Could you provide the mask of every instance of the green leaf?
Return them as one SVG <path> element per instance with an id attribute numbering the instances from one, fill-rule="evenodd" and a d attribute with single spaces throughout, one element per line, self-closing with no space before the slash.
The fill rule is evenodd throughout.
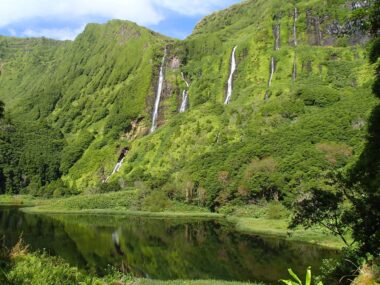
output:
<path id="1" fill-rule="evenodd" d="M 302 282 L 298 277 L 292 270 L 293 269 L 288 269 L 289 274 L 298 282 L 298 284 L 302 285 Z"/>
<path id="2" fill-rule="evenodd" d="M 305 285 L 310 285 L 311 283 L 311 269 L 310 266 L 307 270 L 306 276 Z"/>

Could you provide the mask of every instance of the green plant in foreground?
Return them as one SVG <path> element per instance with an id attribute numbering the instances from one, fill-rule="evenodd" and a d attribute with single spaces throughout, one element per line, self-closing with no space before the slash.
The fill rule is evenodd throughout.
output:
<path id="1" fill-rule="evenodd" d="M 312 281 L 311 274 L 311 270 L 310 266 L 307 270 L 306 274 L 305 283 L 302 283 L 302 282 L 298 276 L 291 270 L 293 269 L 288 269 L 289 274 L 292 276 L 295 281 L 291 280 L 279 280 L 285 284 L 290 285 L 311 285 L 311 279 Z M 323 283 L 319 281 L 317 285 L 323 285 Z"/>

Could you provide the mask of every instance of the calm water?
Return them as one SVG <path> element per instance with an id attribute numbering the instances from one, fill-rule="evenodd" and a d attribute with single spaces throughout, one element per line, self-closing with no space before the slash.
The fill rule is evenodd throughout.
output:
<path id="1" fill-rule="evenodd" d="M 60 256 L 73 265 L 102 275 L 109 264 L 142 277 L 157 279 L 215 279 L 249 281 L 262 281 L 271 283 L 288 276 L 286 269 L 290 267 L 303 276 L 306 268 L 311 265 L 315 274 L 323 258 L 335 257 L 338 252 L 311 245 L 285 241 L 279 238 L 250 235 L 235 232 L 230 225 L 214 221 L 193 220 L 181 221 L 134 217 L 58 215 L 51 216 L 24 214 L 16 208 L 0 207 L 0 234 L 5 237 L 7 246 L 15 245 L 21 233 L 33 250 L 44 249 L 51 254 Z"/>

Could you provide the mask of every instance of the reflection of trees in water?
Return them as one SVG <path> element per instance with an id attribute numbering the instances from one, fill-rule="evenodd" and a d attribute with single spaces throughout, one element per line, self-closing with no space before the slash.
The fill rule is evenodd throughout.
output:
<path id="1" fill-rule="evenodd" d="M 17 241 L 16 232 L 27 229 L 28 237 L 27 242 L 31 243 L 36 248 L 49 247 L 51 252 L 61 255 L 72 264 L 102 274 L 109 263 L 125 272 L 131 272 L 138 276 L 166 279 L 188 278 L 201 279 L 207 278 L 245 280 L 263 280 L 274 281 L 286 275 L 286 268 L 292 267 L 301 272 L 309 265 L 317 266 L 322 258 L 330 256 L 331 252 L 319 249 L 313 246 L 286 242 L 281 239 L 246 235 L 237 233 L 230 230 L 229 226 L 213 221 L 182 221 L 136 218 L 121 218 L 110 221 L 111 217 L 88 217 L 56 216 L 52 218 L 27 215 L 22 215 L 23 222 L 20 229 L 17 215 L 8 219 L 0 212 L 1 229 L 10 222 L 13 226 L 12 231 Z"/>
<path id="2" fill-rule="evenodd" d="M 151 227 L 146 223 L 144 228 L 129 227 L 123 231 L 123 236 L 128 237 L 122 245 L 128 250 L 128 263 L 132 264 L 144 272 L 150 272 L 153 278 L 182 278 L 189 275 L 198 278 L 211 278 L 216 276 L 226 279 L 242 279 L 251 280 L 256 279 L 267 280 L 269 275 L 271 280 L 275 280 L 286 274 L 286 270 L 290 265 L 301 272 L 309 265 L 318 266 L 322 257 L 328 257 L 331 252 L 308 245 L 298 245 L 274 238 L 253 237 L 230 232 L 223 227 L 212 223 L 197 224 L 189 223 L 184 225 L 176 225 L 168 229 L 162 226 Z M 170 236 L 165 234 L 169 232 Z"/>
<path id="3" fill-rule="evenodd" d="M 63 225 L 45 217 L 33 215 L 27 215 L 15 210 L 14 208 L 9 208 L 5 210 L 0 210 L 0 231 L 5 237 L 5 244 L 8 248 L 14 246 L 18 241 L 21 235 L 24 241 L 28 244 L 32 250 L 43 250 L 52 255 L 58 255 L 64 258 L 71 264 L 83 267 L 86 265 L 86 261 L 80 253 L 76 245 L 70 237 L 65 231 Z"/>

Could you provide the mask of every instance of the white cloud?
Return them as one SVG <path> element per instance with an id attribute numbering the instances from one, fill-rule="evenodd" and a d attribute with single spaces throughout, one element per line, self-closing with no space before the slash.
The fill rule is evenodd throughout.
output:
<path id="1" fill-rule="evenodd" d="M 25 24 L 29 21 L 38 22 L 44 22 L 44 25 L 36 28 L 24 30 L 22 35 L 27 36 L 39 36 L 52 37 L 58 39 L 73 39 L 83 28 L 70 28 L 62 27 L 56 28 L 55 22 L 72 23 L 68 26 L 75 26 L 75 23 L 84 23 L 90 19 L 123 19 L 133 21 L 143 26 L 157 25 L 170 16 L 171 12 L 187 16 L 203 16 L 215 10 L 237 1 L 238 0 L 129 0 L 0 0 L 0 28 L 4 28 L 12 29 L 14 25 L 21 23 Z M 47 23 L 51 23 L 53 28 L 49 28 Z"/>
<path id="2" fill-rule="evenodd" d="M 66 20 L 77 19 L 83 17 L 102 17 L 111 19 L 115 18 L 120 19 L 127 19 L 143 25 L 158 24 L 164 17 L 156 9 L 153 4 L 153 0 L 0 0 L 0 28 L 21 21 L 38 18 L 57 18 Z"/>
<path id="3" fill-rule="evenodd" d="M 74 29 L 66 28 L 58 28 L 46 29 L 46 28 L 35 30 L 31 29 L 27 29 L 22 32 L 21 34 L 22 36 L 31 37 L 42 37 L 53 38 L 59 40 L 71 40 L 75 39 L 76 36 L 84 30 L 84 26 L 82 26 L 82 27 Z"/>
<path id="4" fill-rule="evenodd" d="M 206 15 L 214 10 L 236 2 L 232 0 L 190 0 L 192 1 L 186 0 L 153 0 L 157 5 L 171 10 L 183 15 L 193 16 L 200 15 Z"/>

